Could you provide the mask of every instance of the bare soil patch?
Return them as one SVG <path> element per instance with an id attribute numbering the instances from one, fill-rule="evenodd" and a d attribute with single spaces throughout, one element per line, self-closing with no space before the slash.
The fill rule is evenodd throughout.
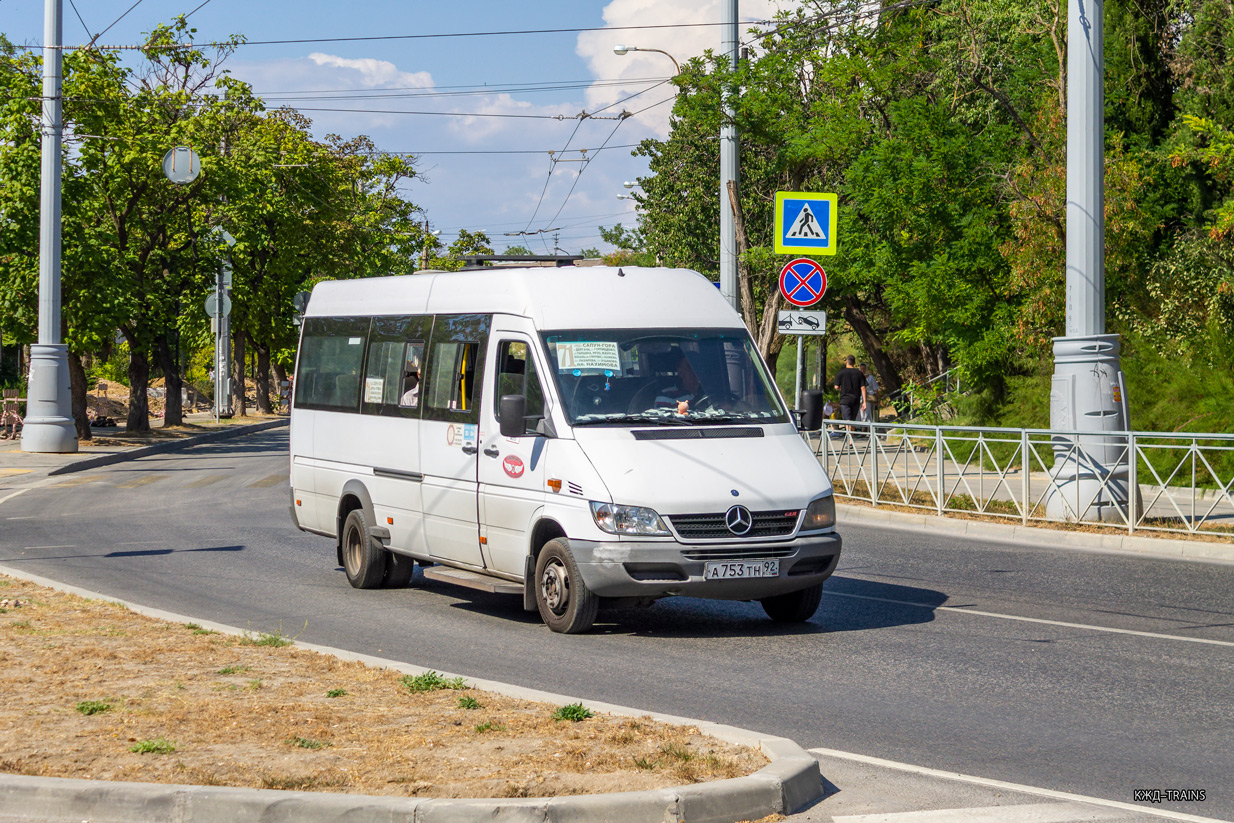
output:
<path id="1" fill-rule="evenodd" d="M 583 720 L 553 719 L 560 707 L 515 699 L 454 684 L 416 693 L 405 676 L 282 644 L 281 635 L 230 636 L 144 617 L 115 604 L 85 599 L 0 575 L 0 771 L 27 775 L 431 797 L 532 797 L 649 789 L 750 774 L 768 763 L 761 753 L 701 735 L 697 729 L 600 714 Z"/>

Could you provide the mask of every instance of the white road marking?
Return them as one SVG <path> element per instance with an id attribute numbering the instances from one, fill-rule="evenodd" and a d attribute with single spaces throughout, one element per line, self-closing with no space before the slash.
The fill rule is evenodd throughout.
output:
<path id="1" fill-rule="evenodd" d="M 6 496 L 0 499 L 0 505 L 7 501 L 19 495 L 29 491 L 29 488 L 24 488 L 17 491 L 13 492 Z"/>
<path id="2" fill-rule="evenodd" d="M 30 519 L 34 519 L 38 516 L 32 515 L 28 516 L 21 516 L 9 517 L 5 520 L 19 520 Z"/>
<path id="3" fill-rule="evenodd" d="M 841 816 L 833 816 L 833 823 L 1063 823 L 1124 817 L 1122 810 L 1109 809 L 1071 802 L 1027 804 L 889 813 Z"/>
<path id="4" fill-rule="evenodd" d="M 1150 805 L 1135 804 L 1081 795 L 964 774 L 945 771 L 853 753 L 823 748 L 811 748 L 810 752 L 817 755 L 852 761 L 932 777 L 946 779 L 1077 803 L 1082 803 L 1192 823 L 1229 823 L 1217 819 L 1157 808 Z"/>
<path id="5" fill-rule="evenodd" d="M 1160 639 L 1180 641 L 1228 647 L 1234 647 L 1234 642 L 1125 629 L 1067 622 L 990 612 L 958 607 L 934 606 L 930 604 L 829 591 L 825 591 L 823 595 L 882 602 L 892 604 L 917 607 L 938 611 L 981 616 L 1061 627 Z"/>
<path id="6" fill-rule="evenodd" d="M 39 550 L 56 549 L 75 548 L 75 545 L 57 545 L 53 546 L 30 546 L 24 547 L 24 550 Z"/>

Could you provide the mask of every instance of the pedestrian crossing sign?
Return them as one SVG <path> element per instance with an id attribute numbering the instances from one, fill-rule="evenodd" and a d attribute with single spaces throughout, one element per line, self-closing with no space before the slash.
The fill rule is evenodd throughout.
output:
<path id="1" fill-rule="evenodd" d="M 781 254 L 836 255 L 837 195 L 829 193 L 789 192 L 777 192 L 775 199 L 775 253 Z"/>

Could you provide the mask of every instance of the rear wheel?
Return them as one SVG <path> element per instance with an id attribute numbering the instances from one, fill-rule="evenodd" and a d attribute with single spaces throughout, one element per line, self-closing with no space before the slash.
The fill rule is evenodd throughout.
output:
<path id="1" fill-rule="evenodd" d="M 599 608 L 599 597 L 590 591 L 583 581 L 565 538 L 556 538 L 545 545 L 537 559 L 535 575 L 535 591 L 538 610 L 545 623 L 552 631 L 562 633 L 581 633 L 587 631 L 593 624 Z"/>
<path id="2" fill-rule="evenodd" d="M 821 601 L 822 587 L 821 583 L 802 590 L 764 598 L 760 601 L 767 615 L 774 621 L 784 623 L 800 623 L 808 621 L 815 613 Z"/>
<path id="3" fill-rule="evenodd" d="M 362 509 L 355 509 L 348 514 L 344 522 L 342 534 L 342 546 L 343 564 L 349 582 L 354 588 L 369 589 L 379 587 L 385 579 L 389 555 L 376 539 L 372 537 Z"/>
<path id="4" fill-rule="evenodd" d="M 388 588 L 399 588 L 406 587 L 412 580 L 415 564 L 415 560 L 408 556 L 392 552 L 385 552 L 388 556 L 386 572 L 383 585 Z"/>

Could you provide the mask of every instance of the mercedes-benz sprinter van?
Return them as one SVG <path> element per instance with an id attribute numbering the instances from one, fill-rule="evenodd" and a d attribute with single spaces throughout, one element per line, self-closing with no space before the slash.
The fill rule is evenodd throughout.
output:
<path id="1" fill-rule="evenodd" d="M 705 277 L 690 270 L 660 268 L 489 268 L 485 270 L 324 282 L 314 288 L 303 322 L 295 379 L 290 439 L 292 515 L 299 528 L 333 538 L 348 581 L 357 588 L 407 585 L 418 560 L 427 578 L 517 595 L 556 632 L 581 632 L 591 627 L 599 607 L 646 604 L 669 595 L 760 601 L 770 618 L 794 623 L 810 619 L 841 552 L 830 483 L 805 441 L 739 316 Z"/>

